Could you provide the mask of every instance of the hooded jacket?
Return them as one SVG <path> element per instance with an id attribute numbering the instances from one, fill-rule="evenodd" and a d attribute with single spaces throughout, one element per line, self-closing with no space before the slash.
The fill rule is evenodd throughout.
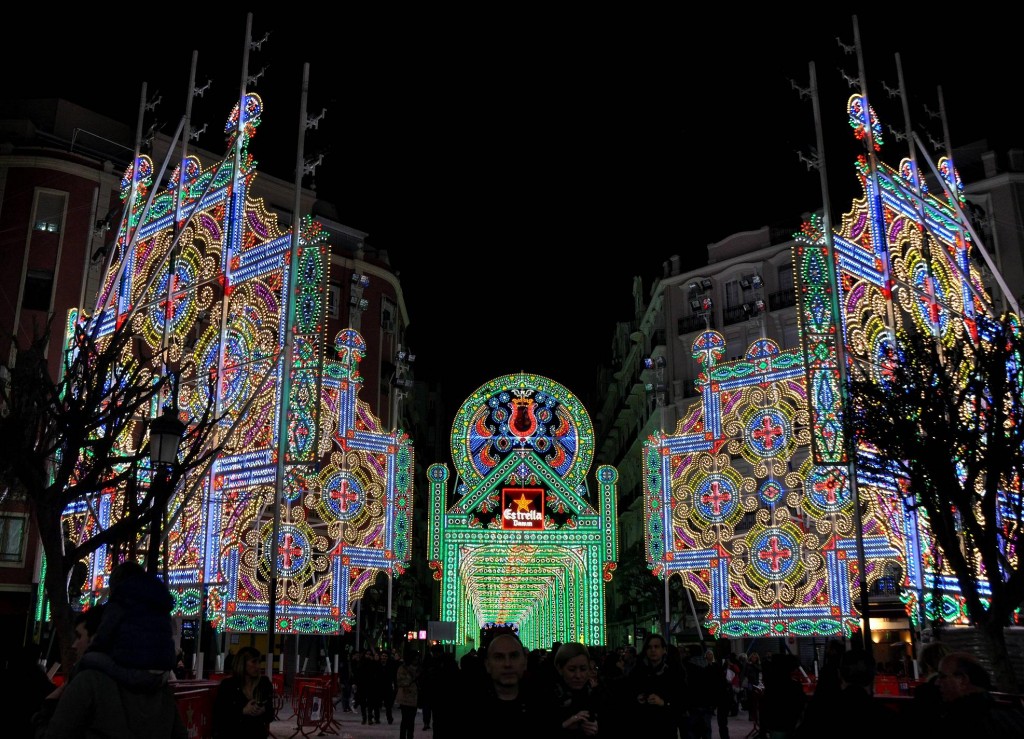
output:
<path id="1" fill-rule="evenodd" d="M 119 566 L 111 576 L 111 593 L 100 625 L 89 649 L 76 667 L 75 676 L 67 685 L 49 722 L 45 736 L 49 739 L 68 739 L 79 737 L 86 739 L 186 739 L 187 731 L 179 713 L 175 696 L 168 682 L 169 672 L 176 664 L 170 613 L 174 601 L 163 582 L 132 563 Z"/>

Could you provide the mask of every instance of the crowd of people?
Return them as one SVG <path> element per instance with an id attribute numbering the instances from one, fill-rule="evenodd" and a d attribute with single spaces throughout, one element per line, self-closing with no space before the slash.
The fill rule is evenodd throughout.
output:
<path id="1" fill-rule="evenodd" d="M 439 644 L 422 652 L 410 644 L 402 652 L 368 649 L 345 655 L 339 665 L 336 710 L 358 712 L 363 724 L 398 723 L 398 739 L 413 739 L 421 715 L 421 731 L 432 731 L 435 739 L 466 736 L 467 728 L 489 737 L 616 737 L 640 735 L 654 739 L 713 739 L 730 739 L 729 718 L 748 710 L 758 739 L 799 739 L 979 734 L 989 739 L 1024 736 L 1024 711 L 995 699 L 989 674 L 975 657 L 936 641 L 923 647 L 917 659 L 922 679 L 898 712 L 873 696 L 876 666 L 863 651 L 837 640 L 829 642 L 812 696 L 805 693 L 798 659 L 789 653 L 741 653 L 699 645 L 683 648 L 667 643 L 658 633 L 647 636 L 640 649 L 592 647 L 575 642 L 553 644 L 550 649 L 526 649 L 512 630 L 499 630 L 460 660 Z M 37 663 L 27 665 L 19 686 L 9 686 L 7 697 L 17 696 L 26 721 L 23 735 L 46 739 L 70 737 L 184 737 L 186 733 L 170 683 L 183 666 L 174 645 L 170 593 L 159 579 L 130 562 L 114 570 L 107 602 L 76 617 L 74 649 L 76 663 L 67 682 L 56 689 Z M 274 690 L 256 649 L 246 645 L 231 656 L 231 674 L 221 682 L 213 705 L 212 728 L 215 739 L 266 739 L 274 716 Z"/>
<path id="2" fill-rule="evenodd" d="M 412 649 L 396 660 L 396 700 L 402 713 L 401 739 L 412 737 L 418 706 L 426 722 L 433 721 L 434 739 L 465 736 L 469 728 L 491 737 L 618 737 L 640 735 L 654 739 L 713 739 L 730 739 L 728 719 L 743 710 L 750 712 L 758 739 L 810 739 L 818 737 L 893 737 L 911 735 L 944 735 L 953 726 L 959 733 L 972 729 L 990 739 L 1024 736 L 1024 713 L 1015 706 L 995 703 L 988 674 L 973 656 L 936 644 L 926 647 L 919 658 L 925 678 L 904 710 L 898 713 L 873 696 L 875 666 L 862 651 L 838 641 L 830 644 L 814 696 L 807 696 L 798 658 L 788 653 L 738 654 L 696 646 L 682 650 L 656 634 L 649 635 L 638 652 L 631 647 L 610 649 L 575 643 L 553 644 L 551 649 L 526 649 L 513 631 L 495 633 L 479 652 L 473 650 L 457 662 L 439 646 L 422 657 Z M 352 674 L 352 700 L 376 703 L 383 691 L 365 685 L 366 674 L 357 669 Z M 385 664 L 394 657 L 372 659 Z"/>

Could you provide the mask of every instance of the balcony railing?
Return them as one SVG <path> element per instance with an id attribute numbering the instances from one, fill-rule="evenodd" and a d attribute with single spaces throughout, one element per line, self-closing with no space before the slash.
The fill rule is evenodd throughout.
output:
<path id="1" fill-rule="evenodd" d="M 704 314 L 696 314 L 689 316 L 685 316 L 678 319 L 677 326 L 678 335 L 681 335 L 704 330 L 706 327 L 715 328 L 714 315 L 709 316 L 709 321 L 706 322 Z"/>
<path id="2" fill-rule="evenodd" d="M 747 320 L 749 314 L 744 310 L 742 305 L 738 306 L 725 308 L 723 312 L 723 321 L 724 325 L 729 325 L 741 322 Z"/>
<path id="3" fill-rule="evenodd" d="M 770 294 L 768 303 L 770 310 L 777 310 L 795 305 L 795 292 L 794 288 L 788 288 Z"/>

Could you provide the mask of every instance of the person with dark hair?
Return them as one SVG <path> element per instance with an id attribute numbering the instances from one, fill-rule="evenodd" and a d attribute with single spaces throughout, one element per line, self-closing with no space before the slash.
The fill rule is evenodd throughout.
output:
<path id="1" fill-rule="evenodd" d="M 912 725 L 923 726 L 935 724 L 944 709 L 942 697 L 937 682 L 939 667 L 942 659 L 954 650 L 944 642 L 932 641 L 921 648 L 918 658 L 919 672 L 923 681 L 913 689 L 913 699 L 905 711 L 905 721 Z"/>
<path id="2" fill-rule="evenodd" d="M 78 613 L 74 620 L 74 628 L 75 638 L 72 645 L 77 661 L 82 658 L 90 645 L 98 630 L 106 607 L 104 603 L 99 603 L 84 611 Z"/>
<path id="3" fill-rule="evenodd" d="M 57 702 L 46 698 L 54 693 L 54 686 L 40 663 L 40 647 L 31 642 L 25 645 L 13 646 L 9 651 L 5 650 L 0 665 L 0 710 L 5 718 L 5 732 L 12 736 L 32 736 L 32 727 L 45 726 L 45 718 L 52 710 L 47 705 Z"/>
<path id="4" fill-rule="evenodd" d="M 432 690 L 430 723 L 428 725 L 426 713 L 423 718 L 425 727 L 432 730 L 436 739 L 461 738 L 460 730 L 462 723 L 460 711 L 462 707 L 460 696 L 466 692 L 464 685 L 468 682 L 470 689 L 476 689 L 482 683 L 483 668 L 469 671 L 473 676 L 472 680 L 467 680 L 467 675 L 461 673 L 453 653 L 445 650 L 442 645 L 435 645 L 431 650 L 432 669 L 422 682 L 420 688 L 429 683 Z"/>
<path id="5" fill-rule="evenodd" d="M 821 665 L 816 678 L 814 692 L 812 700 L 826 704 L 839 695 L 841 688 L 840 666 L 844 655 L 847 651 L 845 642 L 840 639 L 830 639 L 825 648 Z"/>
<path id="6" fill-rule="evenodd" d="M 74 639 L 72 643 L 72 650 L 75 656 L 75 663 L 68 672 L 68 681 L 74 677 L 75 671 L 91 643 L 98 629 L 105 608 L 105 604 L 98 604 L 87 610 L 77 613 L 74 619 Z M 49 721 L 56 709 L 57 703 L 68 682 L 59 685 L 47 695 L 38 712 L 33 716 L 32 721 L 37 736 L 42 736 Z"/>
<path id="7" fill-rule="evenodd" d="M 666 642 L 660 634 L 652 633 L 644 641 L 638 661 L 626 679 L 624 727 L 632 730 L 643 729 L 646 737 L 675 739 L 682 714 L 682 702 L 686 676 L 680 667 L 669 660 Z"/>
<path id="8" fill-rule="evenodd" d="M 388 724 L 393 724 L 394 716 L 393 711 L 397 689 L 396 683 L 399 660 L 394 657 L 389 650 L 382 650 L 379 654 L 379 660 L 381 667 L 378 692 L 380 693 L 383 710 Z"/>
<path id="9" fill-rule="evenodd" d="M 817 730 L 835 717 L 836 711 L 840 710 L 840 701 L 843 685 L 840 667 L 847 652 L 845 643 L 839 639 L 831 639 L 826 646 L 821 667 L 818 673 L 814 691 L 804 709 L 804 714 L 801 724 L 802 730 L 798 733 L 802 736 L 808 736 L 806 727 L 813 727 Z"/>
<path id="10" fill-rule="evenodd" d="M 270 680 L 264 673 L 260 665 L 261 653 L 255 647 L 245 646 L 238 650 L 232 662 L 232 674 L 220 682 L 214 703 L 212 722 L 214 739 L 265 739 L 268 735 L 274 712 L 273 703 L 273 686 Z"/>
<path id="11" fill-rule="evenodd" d="M 759 722 L 758 705 L 763 690 L 761 658 L 758 652 L 752 651 L 749 655 L 743 673 L 744 696 L 749 720 L 755 723 Z"/>
<path id="12" fill-rule="evenodd" d="M 825 736 L 841 739 L 860 739 L 867 736 L 880 739 L 896 739 L 902 735 L 899 715 L 884 704 L 874 699 L 873 692 L 875 669 L 872 661 L 865 651 L 858 649 L 843 652 L 838 666 L 839 692 L 817 707 L 816 711 L 807 711 L 795 735 L 799 739 L 814 739 Z"/>
<path id="13" fill-rule="evenodd" d="M 397 688 L 396 697 L 400 712 L 400 720 L 399 739 L 412 739 L 414 733 L 418 700 L 418 681 L 420 672 L 419 659 L 419 654 L 413 647 L 406 647 L 401 665 L 397 668 L 396 679 Z"/>
<path id="14" fill-rule="evenodd" d="M 762 679 L 764 687 L 759 703 L 759 721 L 762 732 L 773 739 L 787 739 L 792 736 L 804 712 L 806 697 L 801 686 L 794 674 L 800 666 L 797 658 L 790 654 L 767 654 L 762 669 Z"/>
<path id="15" fill-rule="evenodd" d="M 383 665 L 372 649 L 366 648 L 360 661 L 354 678 L 360 698 L 361 724 L 380 724 L 380 717 L 382 702 Z"/>
<path id="16" fill-rule="evenodd" d="M 979 736 L 989 739 L 1018 738 L 1024 736 L 1024 714 L 1014 705 L 997 705 L 991 693 L 991 679 L 986 669 L 973 655 L 965 652 L 952 652 L 944 657 L 939 664 L 937 683 L 942 697 L 944 708 L 940 721 L 941 730 L 945 736 Z"/>
<path id="17" fill-rule="evenodd" d="M 174 665 L 175 651 L 171 615 L 173 599 L 164 583 L 135 563 L 127 562 L 115 568 L 110 577 L 110 595 L 96 634 L 61 697 L 44 735 L 51 739 L 100 736 L 133 738 L 143 736 L 155 739 L 185 739 L 187 733 L 167 678 Z"/>
<path id="18" fill-rule="evenodd" d="M 426 653 L 419 667 L 417 681 L 417 695 L 418 705 L 422 710 L 423 731 L 430 730 L 435 702 L 435 697 L 443 685 L 441 680 L 442 660 L 435 649 L 430 649 Z M 475 660 L 475 648 L 472 656 Z"/>

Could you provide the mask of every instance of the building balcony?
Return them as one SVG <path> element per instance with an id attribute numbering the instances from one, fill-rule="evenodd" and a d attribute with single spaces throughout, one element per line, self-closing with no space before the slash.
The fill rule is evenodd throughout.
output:
<path id="1" fill-rule="evenodd" d="M 730 325 L 745 321 L 749 318 L 749 313 L 741 306 L 728 307 L 723 310 L 723 325 Z"/>
<path id="2" fill-rule="evenodd" d="M 795 305 L 795 290 L 792 288 L 787 288 L 770 294 L 768 302 L 770 310 L 775 311 L 783 308 L 790 307 Z"/>
<path id="3" fill-rule="evenodd" d="M 705 328 L 715 328 L 714 315 L 709 315 L 706 322 L 704 313 L 701 313 L 679 318 L 677 324 L 677 333 L 681 335 L 705 330 Z"/>

